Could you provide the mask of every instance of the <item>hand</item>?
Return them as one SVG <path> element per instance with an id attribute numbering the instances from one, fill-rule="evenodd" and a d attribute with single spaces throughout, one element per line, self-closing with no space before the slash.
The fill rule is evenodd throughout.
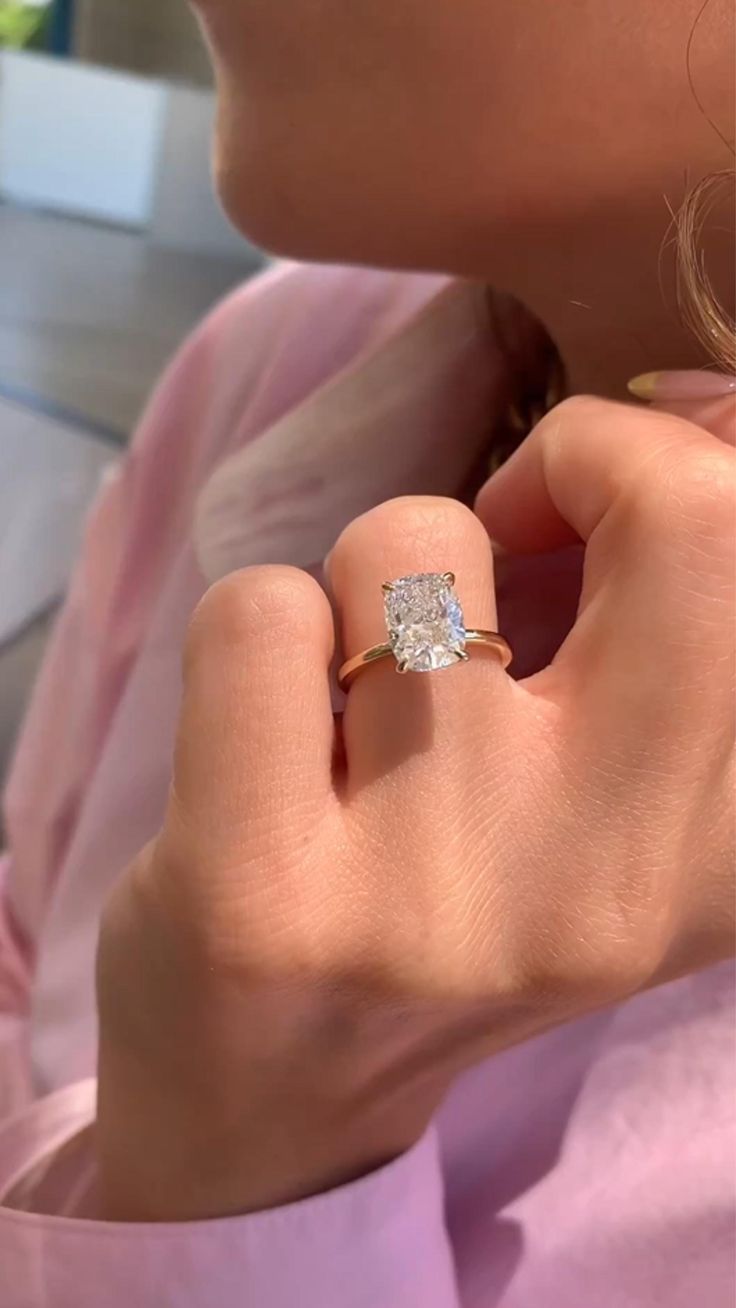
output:
<path id="1" fill-rule="evenodd" d="M 515 682 L 484 652 L 445 672 L 398 677 L 388 661 L 365 670 L 351 688 L 337 744 L 327 684 L 334 625 L 326 597 L 310 576 L 282 567 L 241 571 L 212 588 L 194 615 L 185 655 L 185 687 L 171 796 L 163 831 L 119 884 L 104 918 L 99 957 L 101 1040 L 98 1141 L 103 1199 L 108 1216 L 142 1220 L 208 1217 L 277 1205 L 333 1186 L 380 1165 L 417 1140 L 457 1072 L 492 1053 L 580 1014 L 724 957 L 733 950 L 734 452 L 712 434 L 682 419 L 589 399 L 575 399 L 551 412 L 480 494 L 477 517 L 453 500 L 407 498 L 389 502 L 351 523 L 334 548 L 329 567 L 346 651 L 351 654 L 382 638 L 382 581 L 410 572 L 454 569 L 470 625 L 496 626 L 493 562 L 486 529 L 517 556 L 585 542 L 584 576 L 577 617 L 550 664 Z"/>

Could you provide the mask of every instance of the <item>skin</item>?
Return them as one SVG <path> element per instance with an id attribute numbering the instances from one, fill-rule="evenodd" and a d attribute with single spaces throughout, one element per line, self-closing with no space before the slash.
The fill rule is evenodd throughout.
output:
<path id="1" fill-rule="evenodd" d="M 574 390 L 621 395 L 627 378 L 652 366 L 683 367 L 703 361 L 676 316 L 672 257 L 659 258 L 671 218 L 689 186 L 705 174 L 732 166 L 733 157 L 699 106 L 689 83 L 685 53 L 703 0 L 671 0 L 653 7 L 638 0 L 390 0 L 288 0 L 201 0 L 201 15 L 215 56 L 220 100 L 217 165 L 221 193 L 236 224 L 268 249 L 306 258 L 444 270 L 484 281 L 516 295 L 545 321 L 569 366 Z M 693 83 L 707 114 L 728 138 L 733 132 L 736 15 L 728 0 L 711 0 L 694 31 L 690 60 Z M 724 295 L 732 289 L 731 242 L 724 238 L 712 250 L 713 274 Z"/>
<path id="2" fill-rule="evenodd" d="M 676 416 L 583 397 L 558 405 L 479 494 L 475 512 L 451 499 L 403 498 L 375 508 L 345 529 L 328 562 L 339 629 L 320 586 L 294 568 L 250 568 L 215 585 L 194 614 L 184 657 L 184 693 L 170 801 L 161 833 L 120 880 L 104 916 L 99 953 L 100 1069 L 97 1141 L 103 1214 L 125 1220 L 176 1220 L 252 1211 L 325 1190 L 381 1165 L 417 1140 L 457 1074 L 481 1059 L 581 1014 L 729 956 L 733 951 L 734 402 L 679 403 Z M 698 7 L 672 0 L 654 25 L 639 0 L 611 4 L 421 0 L 293 0 L 287 24 L 274 0 L 205 0 L 201 9 L 219 73 L 219 184 L 241 228 L 271 249 L 314 258 L 439 268 L 500 283 L 544 316 L 576 381 L 614 395 L 632 371 L 693 362 L 693 348 L 662 301 L 655 268 L 666 223 L 662 199 L 723 161 L 718 139 L 695 107 L 683 73 L 683 53 Z M 374 643 L 382 629 L 380 582 L 395 575 L 453 567 L 472 624 L 502 629 L 515 650 L 514 679 L 488 656 L 431 676 L 398 678 L 386 663 L 356 680 L 336 738 L 327 674 L 336 638 L 349 653 Z M 712 3 L 696 54 L 717 114 L 729 97 L 726 8 Z M 530 581 L 561 557 L 578 561 L 541 602 Z M 510 553 L 494 560 L 488 534 Z"/>

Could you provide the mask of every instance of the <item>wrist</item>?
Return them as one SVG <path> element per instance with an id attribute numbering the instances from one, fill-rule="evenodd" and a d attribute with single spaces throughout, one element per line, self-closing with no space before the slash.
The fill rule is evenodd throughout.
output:
<path id="1" fill-rule="evenodd" d="M 172 1085 L 165 1093 L 112 1079 L 113 1064 L 106 1071 L 101 1064 L 99 1110 L 96 1138 L 101 1213 L 106 1220 L 156 1222 L 204 1220 L 250 1213 L 278 1207 L 338 1188 L 384 1166 L 411 1148 L 425 1131 L 436 1105 L 405 1103 L 401 1109 L 375 1100 L 363 1109 L 326 1097 L 318 1101 L 281 1081 L 250 1095 L 245 1087 L 238 1111 L 221 1099 L 195 1102 L 187 1093 Z"/>

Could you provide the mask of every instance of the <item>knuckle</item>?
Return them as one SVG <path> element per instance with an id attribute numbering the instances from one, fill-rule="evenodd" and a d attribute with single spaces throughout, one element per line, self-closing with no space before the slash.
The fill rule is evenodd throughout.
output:
<path id="1" fill-rule="evenodd" d="M 646 524 L 658 533 L 674 534 L 698 541 L 732 546 L 736 519 L 736 454 L 728 446 L 713 444 L 713 448 L 705 448 L 702 440 L 683 441 L 679 438 L 676 443 L 669 443 L 659 455 L 654 476 L 637 480 L 631 487 L 639 514 Z"/>
<path id="2" fill-rule="evenodd" d="M 674 519 L 689 532 L 717 540 L 721 538 L 733 542 L 734 521 L 736 514 L 736 455 L 727 446 L 706 450 L 697 448 L 688 452 L 681 458 L 672 457 L 665 466 L 665 482 L 667 497 L 667 508 Z"/>
<path id="3" fill-rule="evenodd" d="M 296 568 L 276 565 L 245 569 L 227 576 L 213 585 L 197 606 L 190 623 L 186 644 L 187 655 L 191 657 L 214 646 L 239 645 L 273 636 L 293 638 L 312 625 L 315 612 L 325 602 L 317 582 L 306 573 Z"/>
<path id="4" fill-rule="evenodd" d="M 569 396 L 562 400 L 544 414 L 536 425 L 535 431 L 542 440 L 549 455 L 555 451 L 561 442 L 566 445 L 575 434 L 587 433 L 597 429 L 611 417 L 611 411 L 616 409 L 615 402 L 584 393 Z"/>
<path id="5" fill-rule="evenodd" d="M 550 415 L 554 416 L 558 423 L 566 423 L 571 420 L 588 424 L 600 420 L 601 414 L 610 408 L 611 403 L 594 396 L 583 393 L 569 396 L 562 400 L 543 418 L 542 422 L 547 421 Z"/>
<path id="6" fill-rule="evenodd" d="M 421 556 L 433 557 L 436 553 L 438 539 L 456 545 L 460 542 L 480 540 L 487 544 L 487 535 L 481 523 L 469 508 L 456 500 L 438 496 L 404 496 L 389 500 L 369 510 L 352 521 L 342 532 L 335 546 L 333 557 L 336 564 L 346 555 L 367 549 L 374 551 L 378 540 L 392 550 L 395 543 L 406 549 L 407 539 Z"/>

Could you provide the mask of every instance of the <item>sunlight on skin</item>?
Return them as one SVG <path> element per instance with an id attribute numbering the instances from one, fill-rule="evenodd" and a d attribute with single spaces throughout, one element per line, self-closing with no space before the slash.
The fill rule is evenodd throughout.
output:
<path id="1" fill-rule="evenodd" d="M 656 21 L 641 0 L 607 0 L 594 4 L 471 0 L 449 5 L 443 0 L 289 0 L 202 0 L 201 9 L 218 68 L 220 114 L 217 153 L 221 191 L 232 217 L 254 240 L 278 252 L 327 260 L 437 269 L 487 281 L 518 296 L 546 322 L 570 369 L 573 389 L 623 395 L 626 379 L 651 367 L 687 367 L 702 358 L 676 316 L 671 259 L 660 257 L 672 215 L 689 185 L 705 174 L 731 165 L 732 157 L 716 129 L 729 130 L 734 92 L 734 12 L 727 0 L 711 0 L 699 18 L 702 0 L 672 0 Z M 728 288 L 732 245 L 724 243 L 715 256 L 714 283 Z"/>

